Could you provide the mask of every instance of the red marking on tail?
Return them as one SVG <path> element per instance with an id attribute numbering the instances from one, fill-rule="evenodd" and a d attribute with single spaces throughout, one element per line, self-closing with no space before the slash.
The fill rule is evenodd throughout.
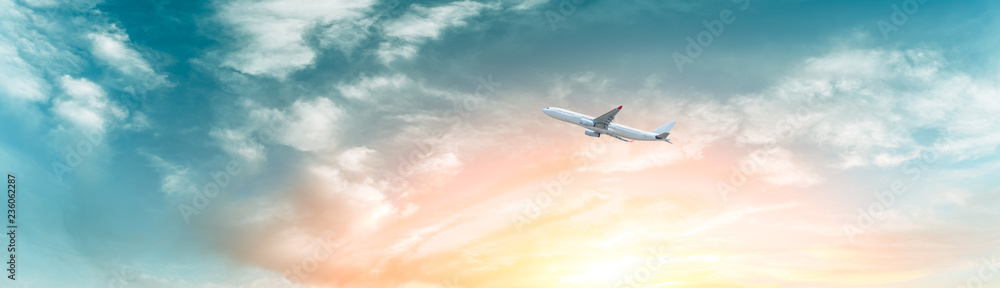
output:
<path id="1" fill-rule="evenodd" d="M 620 106 L 616 109 L 620 109 L 618 110 L 622 109 L 622 106 Z"/>

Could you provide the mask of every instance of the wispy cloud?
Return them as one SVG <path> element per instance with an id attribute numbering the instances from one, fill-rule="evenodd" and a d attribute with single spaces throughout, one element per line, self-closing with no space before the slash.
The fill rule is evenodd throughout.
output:
<path id="1" fill-rule="evenodd" d="M 397 59 L 410 59 L 417 55 L 419 48 L 424 42 L 438 38 L 449 28 L 466 26 L 468 18 L 479 15 L 483 10 L 499 9 L 498 4 L 485 4 L 469 0 L 464 0 L 428 8 L 417 4 L 413 5 L 407 13 L 386 24 L 384 29 L 387 40 L 381 43 L 378 50 L 378 55 L 383 62 L 389 63 Z"/>
<path id="2" fill-rule="evenodd" d="M 62 92 L 62 96 L 53 100 L 53 113 L 75 126 L 86 131 L 104 131 L 109 124 L 125 118 L 128 114 L 124 109 L 108 99 L 107 94 L 102 88 L 87 79 L 75 79 L 65 74 L 59 81 Z"/>
<path id="3" fill-rule="evenodd" d="M 336 25 L 361 20 L 375 2 L 374 0 L 356 1 L 333 1 L 319 2 L 303 0 L 238 0 L 217 2 L 219 19 L 231 28 L 238 43 L 224 57 L 223 64 L 246 74 L 284 78 L 290 73 L 313 65 L 318 52 L 307 43 L 311 30 L 326 25 Z"/>
<path id="4" fill-rule="evenodd" d="M 170 83 L 166 80 L 166 76 L 158 74 L 141 54 L 133 48 L 127 34 L 117 29 L 115 29 L 109 32 L 92 33 L 86 36 L 92 42 L 91 53 L 98 59 L 119 71 L 123 77 L 133 78 L 135 83 L 131 83 L 127 89 L 138 92 L 142 92 L 160 87 Z"/>

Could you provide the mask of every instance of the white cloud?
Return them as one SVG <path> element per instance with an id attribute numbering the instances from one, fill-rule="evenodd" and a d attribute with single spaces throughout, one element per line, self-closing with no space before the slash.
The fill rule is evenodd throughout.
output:
<path id="1" fill-rule="evenodd" d="M 664 166 L 685 159 L 699 159 L 703 148 L 726 137 L 734 136 L 737 144 L 752 149 L 772 142 L 790 150 L 779 150 L 765 166 L 766 182 L 777 185 L 809 186 L 824 182 L 822 167 L 801 167 L 794 154 L 807 150 L 827 158 L 820 161 L 838 169 L 872 166 L 893 167 L 919 156 L 921 152 L 942 141 L 936 133 L 953 135 L 956 141 L 939 147 L 954 160 L 991 154 L 1000 143 L 1000 134 L 991 133 L 1000 129 L 1000 92 L 994 79 L 977 79 L 961 71 L 949 70 L 940 53 L 922 50 L 869 50 L 861 49 L 836 52 L 806 60 L 799 70 L 760 92 L 736 96 L 724 101 L 672 99 L 664 105 L 653 103 L 634 113 L 639 118 L 655 118 L 667 114 L 680 123 L 679 129 L 698 128 L 675 132 L 677 143 L 670 152 L 650 152 L 640 148 L 605 162 L 602 167 L 615 171 L 636 171 Z M 636 93 L 644 99 L 671 98 L 670 93 L 652 85 Z M 587 73 L 579 73 L 569 79 L 580 82 L 600 78 Z M 556 81 L 553 86 L 569 91 L 568 81 Z M 927 135 L 918 135 L 917 130 L 932 131 Z M 658 111 L 652 115 L 642 116 L 649 111 Z"/>
<path id="2" fill-rule="evenodd" d="M 857 166 L 895 166 L 917 155 L 919 150 L 927 148 L 913 132 L 918 129 L 933 130 L 943 133 L 947 130 L 960 139 L 957 144 L 965 150 L 965 155 L 954 155 L 960 158 L 990 152 L 1000 143 L 1000 138 L 989 132 L 1000 128 L 1000 107 L 994 97 L 998 91 L 995 83 L 977 81 L 965 73 L 946 69 L 945 62 L 938 52 L 919 50 L 888 51 L 864 49 L 841 51 L 807 60 L 800 72 L 759 93 L 734 98 L 729 104 L 743 113 L 737 139 L 740 143 L 754 145 L 777 141 L 807 143 L 831 149 L 841 156 L 840 161 L 833 161 L 833 165 L 844 169 Z"/>
<path id="3" fill-rule="evenodd" d="M 293 72 L 310 67 L 314 64 L 319 48 L 334 47 L 349 55 L 366 39 L 372 36 L 370 30 L 374 27 L 381 27 L 384 37 L 378 45 L 376 53 L 385 64 L 398 59 L 409 59 L 417 55 L 420 45 L 429 40 L 438 39 L 446 29 L 468 25 L 466 19 L 478 15 L 483 9 L 499 9 L 499 3 L 485 4 L 468 0 L 454 2 L 430 8 L 414 3 L 408 12 L 396 19 L 388 19 L 393 6 L 386 7 L 385 11 L 371 12 L 376 0 L 319 2 L 303 0 L 235 0 L 220 5 L 218 17 L 233 30 L 240 46 L 224 55 L 223 64 L 244 73 L 282 78 Z M 314 36 L 318 41 L 318 47 L 311 47 L 307 40 Z"/>
<path id="4" fill-rule="evenodd" d="M 363 171 L 367 170 L 366 162 L 369 161 L 371 156 L 377 152 L 364 146 L 349 149 L 340 154 L 337 159 L 338 163 L 342 169 L 350 171 Z"/>
<path id="5" fill-rule="evenodd" d="M 243 101 L 241 109 L 248 111 L 248 117 L 231 127 L 216 127 L 210 132 L 210 136 L 216 139 L 224 150 L 231 154 L 239 157 L 250 163 L 259 163 L 266 160 L 265 147 L 271 144 L 281 144 L 306 152 L 316 152 L 331 151 L 339 145 L 337 134 L 345 113 L 342 108 L 326 98 L 318 98 L 311 101 L 303 100 L 298 100 L 286 109 L 265 108 L 252 101 L 247 100 Z"/>
<path id="6" fill-rule="evenodd" d="M 327 1 L 293 0 L 236 0 L 221 5 L 218 17 L 235 31 L 239 48 L 225 56 L 223 64 L 246 74 L 261 75 L 283 78 L 292 72 L 311 66 L 318 53 L 306 43 L 306 34 L 312 29 L 322 25 L 331 25 L 349 23 L 363 18 L 364 14 L 376 1 L 364 0 L 357 1 L 349 0 Z"/>
<path id="7" fill-rule="evenodd" d="M 546 3 L 550 0 L 524 0 L 519 3 L 515 6 L 511 8 L 514 10 L 525 10 L 534 8 L 534 7 L 544 3 Z"/>
<path id="8" fill-rule="evenodd" d="M 54 49 L 45 36 L 33 23 L 37 16 L 31 9 L 8 0 L 0 0 L 0 68 L 0 92 L 2 96 L 35 102 L 48 100 L 49 84 L 43 77 L 43 71 L 46 67 L 38 65 L 43 63 L 36 63 L 36 58 L 45 57 L 37 60 L 50 61 L 60 61 L 70 65 L 72 59 L 66 59 L 62 53 L 54 53 Z"/>
<path id="9" fill-rule="evenodd" d="M 811 167 L 805 166 L 802 161 L 797 161 L 795 155 L 787 149 L 781 148 L 776 148 L 771 151 L 766 151 L 765 159 L 758 168 L 761 172 L 762 179 L 771 184 L 779 186 L 791 186 L 808 187 L 824 182 L 825 178 L 815 172 Z M 748 163 L 755 160 L 748 156 L 744 161 Z"/>
<path id="10" fill-rule="evenodd" d="M 287 145 L 303 151 L 317 152 L 317 151 L 335 148 L 339 142 L 335 133 L 339 131 L 338 125 L 344 113 L 342 109 L 327 98 L 318 98 L 312 102 L 296 101 L 290 109 L 291 115 L 280 140 Z"/>
<path id="11" fill-rule="evenodd" d="M 39 8 L 44 8 L 53 7 L 59 4 L 57 1 L 53 0 L 23 0 L 23 2 L 29 6 Z"/>
<path id="12" fill-rule="evenodd" d="M 129 116 L 129 112 L 112 100 L 115 93 L 123 90 L 133 94 L 161 86 L 167 83 L 165 77 L 156 73 L 142 55 L 132 47 L 127 35 L 104 16 L 103 12 L 94 9 L 95 1 L 65 1 L 58 4 L 61 9 L 74 13 L 87 13 L 92 16 L 73 18 L 50 9 L 56 3 L 52 1 L 18 1 L 0 0 L 0 68 L 0 97 L 33 102 L 27 111 L 39 118 L 50 115 L 77 128 L 86 129 L 104 129 Z M 131 130 L 144 129 L 150 125 L 143 114 L 124 125 Z M 84 58 L 90 58 L 111 68 L 94 67 Z M 78 79 L 68 76 L 89 73 L 97 71 L 98 75 Z M 97 30 L 111 32 L 93 32 Z"/>
<path id="13" fill-rule="evenodd" d="M 463 165 L 461 159 L 454 153 L 448 152 L 450 153 L 444 153 L 430 157 L 421 162 L 417 163 L 413 167 L 412 173 L 416 174 L 423 173 L 457 174 Z"/>
<path id="14" fill-rule="evenodd" d="M 145 113 L 140 111 L 136 111 L 131 114 L 130 122 L 122 126 L 122 128 L 132 131 L 142 131 L 147 129 L 151 127 L 149 120 Z"/>
<path id="15" fill-rule="evenodd" d="M 371 97 L 372 92 L 377 91 L 381 91 L 387 89 L 398 90 L 411 83 L 411 80 L 402 74 L 398 74 L 390 76 L 377 76 L 371 77 L 364 75 L 362 75 L 360 80 L 352 84 L 342 84 L 337 86 L 337 88 L 344 97 L 355 99 L 367 99 Z"/>
<path id="16" fill-rule="evenodd" d="M 431 8 L 427 8 L 420 6 L 414 6 L 411 11 L 386 26 L 386 32 L 388 36 L 399 38 L 412 42 L 428 39 L 436 39 L 442 32 L 446 28 L 466 25 L 465 19 L 479 14 L 480 10 L 491 7 L 486 4 L 470 1 L 459 1 L 436 7 Z"/>
<path id="17" fill-rule="evenodd" d="M 191 174 L 192 174 L 190 169 L 167 161 L 158 156 L 150 154 L 145 154 L 150 160 L 152 165 L 162 176 L 160 190 L 168 196 L 178 196 L 196 189 L 195 185 L 190 182 Z"/>
<path id="18" fill-rule="evenodd" d="M 100 86 L 84 78 L 76 79 L 64 74 L 59 80 L 61 87 L 64 92 L 62 96 L 54 100 L 52 110 L 54 114 L 79 128 L 90 130 L 104 130 L 110 122 L 123 119 L 127 116 L 127 111 L 113 103 L 108 101 L 106 93 Z"/>
<path id="19" fill-rule="evenodd" d="M 131 47 L 128 35 L 121 31 L 92 33 L 86 36 L 91 40 L 91 53 L 97 58 L 103 61 L 120 72 L 125 76 L 137 80 L 136 86 L 142 90 L 147 90 L 156 88 L 167 83 L 166 77 L 157 73 L 140 53 Z"/>
<path id="20" fill-rule="evenodd" d="M 0 66 L 4 67 L 0 72 L 0 86 L 4 91 L 3 95 L 18 99 L 22 99 L 30 101 L 43 101 L 48 99 L 47 91 L 48 87 L 47 82 L 39 76 L 35 68 L 24 61 L 18 54 L 17 48 L 9 44 L 7 39 L 0 39 Z"/>
<path id="21" fill-rule="evenodd" d="M 414 4 L 411 11 L 389 23 L 385 27 L 385 33 L 388 41 L 381 43 L 377 53 L 384 63 L 388 63 L 400 58 L 409 59 L 415 56 L 419 48 L 425 41 L 436 39 L 443 33 L 445 29 L 467 25 L 466 19 L 478 15 L 483 9 L 495 9 L 499 8 L 498 4 L 487 4 L 466 0 L 430 8 Z"/>
<path id="22" fill-rule="evenodd" d="M 264 146 L 251 137 L 252 130 L 248 127 L 243 127 L 239 129 L 223 129 L 217 128 L 212 130 L 209 135 L 218 141 L 223 150 L 230 154 L 238 157 L 247 163 L 259 163 L 266 159 Z"/>
<path id="23" fill-rule="evenodd" d="M 358 46 L 366 39 L 370 36 L 371 24 L 365 24 L 361 22 L 373 23 L 381 17 L 373 16 L 357 22 L 341 23 L 336 23 L 324 28 L 322 34 L 319 35 L 319 45 L 324 48 L 329 47 L 333 47 L 343 52 L 345 56 L 350 57 Z"/>

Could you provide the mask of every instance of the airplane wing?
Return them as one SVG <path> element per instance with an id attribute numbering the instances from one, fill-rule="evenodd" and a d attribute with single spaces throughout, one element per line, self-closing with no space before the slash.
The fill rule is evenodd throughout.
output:
<path id="1" fill-rule="evenodd" d="M 618 107 L 598 117 L 593 120 L 596 128 L 597 127 L 604 129 L 607 129 L 608 125 L 613 121 L 615 116 L 622 108 L 622 106 Z"/>
<path id="2" fill-rule="evenodd" d="M 613 137 L 622 141 L 628 142 L 630 143 L 635 141 L 633 140 L 628 140 L 618 136 L 610 134 L 604 134 Z"/>

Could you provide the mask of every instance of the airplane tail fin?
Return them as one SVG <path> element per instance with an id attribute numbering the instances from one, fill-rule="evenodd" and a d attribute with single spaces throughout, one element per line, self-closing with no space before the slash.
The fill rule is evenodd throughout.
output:
<path id="1" fill-rule="evenodd" d="M 669 133 L 673 127 L 678 123 L 674 121 L 671 121 L 657 128 L 650 132 L 652 132 L 657 134 L 668 133 Z"/>
<path id="2" fill-rule="evenodd" d="M 669 139 L 667 139 L 667 137 L 672 129 L 677 123 L 674 121 L 672 121 L 667 123 L 652 131 L 650 132 L 657 134 L 656 139 L 666 139 L 669 143 Z"/>

